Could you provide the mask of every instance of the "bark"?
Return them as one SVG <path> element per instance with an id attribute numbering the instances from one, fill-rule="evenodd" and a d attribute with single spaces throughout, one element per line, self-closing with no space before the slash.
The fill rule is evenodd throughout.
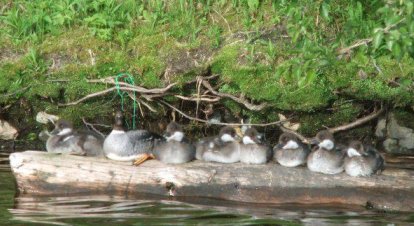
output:
<path id="1" fill-rule="evenodd" d="M 99 159 L 87 157 L 55 154 L 32 151 L 10 154 L 10 165 L 15 176 L 20 193 L 41 195 L 66 194 L 94 194 L 131 195 L 139 193 L 147 193 L 159 195 L 187 197 L 204 197 L 245 202 L 282 204 L 287 203 L 314 204 L 337 204 L 368 205 L 380 209 L 409 211 L 414 209 L 414 171 L 399 169 L 386 169 L 382 174 L 369 177 L 359 178 L 351 177 L 343 173 L 336 175 L 325 175 L 311 172 L 305 167 L 287 168 L 272 162 L 265 165 L 228 164 L 210 163 L 199 161 L 178 165 L 168 165 L 155 160 L 148 161 L 137 167 L 128 162 L 117 162 L 105 159 Z"/>

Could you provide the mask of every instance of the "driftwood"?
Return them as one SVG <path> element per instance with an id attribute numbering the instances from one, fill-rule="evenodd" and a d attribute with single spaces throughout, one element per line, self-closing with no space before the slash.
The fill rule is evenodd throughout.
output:
<path id="1" fill-rule="evenodd" d="M 133 166 L 128 162 L 117 162 L 109 160 L 84 157 L 63 155 L 32 151 L 10 154 L 10 164 L 17 181 L 18 188 L 21 193 L 43 195 L 69 194 L 73 195 L 82 193 L 90 194 L 131 195 L 139 193 L 146 193 L 169 196 L 192 197 L 203 197 L 245 202 L 282 204 L 287 203 L 314 204 L 339 204 L 366 205 L 381 209 L 410 211 L 414 210 L 414 172 L 409 170 L 393 169 L 386 169 L 383 174 L 365 178 L 350 177 L 343 173 L 338 175 L 326 175 L 310 172 L 306 167 L 292 168 L 283 167 L 272 162 L 265 165 L 228 164 L 208 163 L 199 161 L 178 165 L 167 165 L 155 160 L 148 161 L 137 167 Z"/>

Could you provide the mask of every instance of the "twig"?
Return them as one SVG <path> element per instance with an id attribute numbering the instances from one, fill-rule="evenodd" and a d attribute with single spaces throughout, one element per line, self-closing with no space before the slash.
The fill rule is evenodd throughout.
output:
<path id="1" fill-rule="evenodd" d="M 164 88 L 156 88 L 158 89 L 146 90 L 148 91 L 152 91 L 155 93 L 154 95 L 141 93 L 142 89 L 142 87 L 137 87 L 133 86 L 129 87 L 122 87 L 124 86 L 118 87 L 112 87 L 105 90 L 94 93 L 87 95 L 79 100 L 64 104 L 59 104 L 59 106 L 67 106 L 76 105 L 86 100 L 94 97 L 101 96 L 105 95 L 113 91 L 118 89 L 124 91 L 134 91 L 140 93 L 142 97 L 147 98 L 145 99 L 150 100 L 154 97 L 156 97 L 163 96 L 159 94 L 161 94 L 176 84 L 174 83 L 171 84 Z M 144 92 L 147 93 L 152 93 L 150 92 Z"/>
<path id="2" fill-rule="evenodd" d="M 123 82 L 118 82 L 119 85 L 122 86 L 130 88 L 126 90 L 133 91 L 135 91 L 141 93 L 164 93 L 177 84 L 178 83 L 172 83 L 168 85 L 165 87 L 161 88 L 147 89 L 143 87 L 138 86 Z M 115 85 L 117 84 L 112 76 L 107 78 L 99 79 L 95 79 L 87 80 L 88 83 L 98 83 L 111 84 Z"/>
<path id="3" fill-rule="evenodd" d="M 207 89 L 215 95 L 222 97 L 230 98 L 231 99 L 243 105 L 250 110 L 255 111 L 259 111 L 263 109 L 269 105 L 266 103 L 262 103 L 258 105 L 253 104 L 248 101 L 243 97 L 237 97 L 230 94 L 225 93 L 221 93 L 213 89 L 213 88 L 208 81 L 203 80 L 202 83 Z"/>
<path id="4" fill-rule="evenodd" d="M 221 14 L 214 9 L 213 10 L 214 12 L 222 18 L 227 25 L 229 32 L 232 33 L 232 31 L 228 22 L 225 18 L 225 17 L 221 15 L 223 14 Z"/>
<path id="5" fill-rule="evenodd" d="M 338 54 L 341 55 L 342 55 L 349 52 L 353 49 L 363 45 L 369 44 L 374 39 L 370 38 L 366 38 L 368 39 L 364 39 L 358 40 L 351 45 L 351 46 L 343 48 L 339 50 L 338 49 Z"/>
<path id="6" fill-rule="evenodd" d="M 374 40 L 371 38 L 365 38 L 367 39 L 362 39 L 358 40 L 351 45 L 351 46 L 343 48 L 338 50 L 338 54 L 341 55 L 348 53 L 353 49 L 359 47 L 359 46 L 368 44 Z M 389 25 L 383 29 L 383 33 L 389 33 L 390 29 L 394 28 L 396 26 L 404 21 L 405 21 L 405 17 L 394 24 Z"/>
<path id="7" fill-rule="evenodd" d="M 201 97 L 187 97 L 179 95 L 173 95 L 176 97 L 183 100 L 192 101 L 198 101 L 211 102 L 209 103 L 214 102 L 216 102 L 220 100 L 221 99 L 220 97 L 210 98 L 202 97 L 205 95 L 201 95 Z"/>
<path id="8" fill-rule="evenodd" d="M 287 119 L 285 120 L 281 120 L 268 123 L 250 123 L 246 124 L 242 123 L 230 123 L 216 122 L 212 122 L 198 118 L 193 117 L 186 114 L 177 108 L 162 100 L 159 100 L 161 103 L 169 107 L 177 112 L 186 118 L 192 120 L 205 123 L 208 124 L 218 125 L 233 126 L 255 126 L 262 127 L 274 125 L 280 126 L 283 122 L 287 121 Z"/>
<path id="9" fill-rule="evenodd" d="M 382 106 L 379 111 L 374 110 L 374 112 L 369 115 L 358 119 L 353 122 L 333 128 L 329 129 L 332 133 L 335 133 L 341 131 L 347 130 L 358 126 L 363 124 L 376 118 L 384 112 L 384 108 Z"/>
<path id="10" fill-rule="evenodd" d="M 89 128 L 90 128 L 95 132 L 97 133 L 104 138 L 105 138 L 105 135 L 98 130 L 93 126 L 93 124 L 87 122 L 83 116 L 82 119 L 82 120 L 85 125 Z"/>
<path id="11" fill-rule="evenodd" d="M 298 138 L 304 143 L 309 144 L 311 143 L 311 138 L 308 138 L 297 132 L 293 130 L 287 128 L 281 125 L 278 127 L 284 132 L 293 134 Z"/>
<path id="12" fill-rule="evenodd" d="M 15 95 L 20 92 L 23 92 L 30 88 L 30 86 L 26 86 L 26 87 L 20 89 L 12 93 L 8 93 L 1 95 L 4 97 L 12 96 Z"/>
<path id="13" fill-rule="evenodd" d="M 57 104 L 60 106 L 69 106 L 76 105 L 84 101 L 98 96 L 102 96 L 107 94 L 117 89 L 115 88 L 117 87 L 112 87 L 105 90 L 86 95 L 86 96 L 80 99 L 79 100 L 64 104 Z"/>

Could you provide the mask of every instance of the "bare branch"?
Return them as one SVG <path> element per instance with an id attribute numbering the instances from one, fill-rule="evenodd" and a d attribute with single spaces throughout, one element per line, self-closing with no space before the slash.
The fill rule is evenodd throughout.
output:
<path id="1" fill-rule="evenodd" d="M 114 78 L 115 77 L 106 77 L 108 78 L 99 79 L 95 79 L 87 80 L 87 82 L 92 83 L 96 83 L 111 84 L 115 85 L 118 84 L 121 86 L 129 88 L 125 90 L 140 92 L 138 93 L 164 93 L 177 84 L 178 83 L 172 83 L 166 86 L 167 87 L 159 88 L 149 89 L 142 87 L 123 82 L 116 82 Z"/>
<path id="2" fill-rule="evenodd" d="M 311 138 L 308 138 L 299 133 L 295 131 L 282 126 L 281 124 L 279 127 L 283 132 L 284 132 L 293 134 L 300 139 L 303 143 L 308 144 L 310 144 Z"/>
<path id="3" fill-rule="evenodd" d="M 117 89 L 115 88 L 117 87 L 112 87 L 102 91 L 89 94 L 84 97 L 80 99 L 79 100 L 64 104 L 57 104 L 60 106 L 69 106 L 76 105 L 84 101 L 98 96 L 102 96 L 107 94 Z"/>
<path id="4" fill-rule="evenodd" d="M 204 95 L 200 95 L 202 96 L 198 98 L 199 97 L 187 97 L 179 95 L 173 95 L 176 97 L 183 100 L 192 101 L 198 101 L 211 102 L 209 103 L 214 102 L 216 102 L 220 100 L 221 99 L 220 97 L 210 98 L 204 97 Z"/>
<path id="5" fill-rule="evenodd" d="M 202 122 L 208 124 L 218 125 L 233 126 L 255 126 L 262 127 L 274 125 L 280 126 L 282 122 L 288 121 L 286 120 L 281 120 L 273 122 L 267 123 L 246 123 L 248 124 L 240 123 L 232 123 L 212 122 L 198 118 L 193 117 L 186 114 L 177 108 L 162 100 L 159 100 L 161 103 L 169 107 L 177 112 L 186 118 L 195 121 Z"/>
<path id="6" fill-rule="evenodd" d="M 250 110 L 255 111 L 259 111 L 263 109 L 269 105 L 266 103 L 264 103 L 257 105 L 251 103 L 243 97 L 237 97 L 230 94 L 225 93 L 221 93 L 213 89 L 213 88 L 209 82 L 204 80 L 203 79 L 202 83 L 207 89 L 215 95 L 219 96 L 220 97 L 224 97 L 229 98 L 243 105 Z"/>
<path id="7" fill-rule="evenodd" d="M 82 120 L 85 125 L 89 128 L 90 128 L 95 132 L 97 133 L 104 138 L 105 138 L 105 135 L 94 127 L 93 124 L 87 122 L 83 116 L 82 119 Z"/>
<path id="8" fill-rule="evenodd" d="M 376 118 L 384 112 L 384 108 L 382 106 L 379 111 L 375 110 L 374 111 L 374 112 L 369 115 L 358 119 L 348 124 L 343 125 L 333 128 L 329 129 L 332 133 L 336 133 L 337 132 L 351 129 L 363 124 Z"/>

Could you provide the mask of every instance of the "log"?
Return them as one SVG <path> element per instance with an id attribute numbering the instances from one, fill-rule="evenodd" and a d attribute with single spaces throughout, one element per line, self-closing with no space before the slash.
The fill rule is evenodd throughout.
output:
<path id="1" fill-rule="evenodd" d="M 156 160 L 150 160 L 137 167 L 128 162 L 118 162 L 110 160 L 87 157 L 57 154 L 35 151 L 28 151 L 10 154 L 10 164 L 20 192 L 24 194 L 45 195 L 72 195 L 85 194 L 132 195 L 142 193 L 170 196 L 185 197 L 202 197 L 244 202 L 280 204 L 288 203 L 311 204 L 343 204 L 367 206 L 387 210 L 412 211 L 414 207 L 414 171 L 399 169 L 388 168 L 380 175 L 375 175 L 371 177 L 351 177 L 343 173 L 335 175 L 327 175 L 311 172 L 305 167 L 287 168 L 272 162 L 265 165 L 248 165 L 240 163 L 230 164 L 210 163 L 198 161 L 177 165 L 168 165 Z"/>

